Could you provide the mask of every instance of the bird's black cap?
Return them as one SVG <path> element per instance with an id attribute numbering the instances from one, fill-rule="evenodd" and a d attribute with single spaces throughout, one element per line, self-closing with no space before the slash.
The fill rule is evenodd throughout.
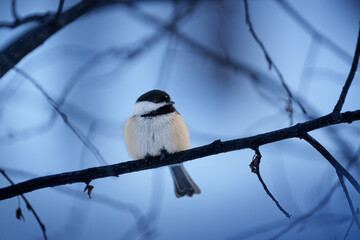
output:
<path id="1" fill-rule="evenodd" d="M 147 101 L 155 103 L 168 102 L 170 102 L 170 96 L 164 91 L 159 90 L 155 89 L 156 90 L 152 90 L 145 93 L 138 98 L 136 102 Z"/>

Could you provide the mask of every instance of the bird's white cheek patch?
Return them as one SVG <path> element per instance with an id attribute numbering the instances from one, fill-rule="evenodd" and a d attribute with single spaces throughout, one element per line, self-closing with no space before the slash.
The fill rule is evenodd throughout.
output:
<path id="1" fill-rule="evenodd" d="M 147 101 L 143 101 L 141 102 L 137 102 L 135 105 L 133 113 L 133 116 L 139 116 L 148 113 L 157 109 L 167 104 L 165 103 L 155 103 Z"/>

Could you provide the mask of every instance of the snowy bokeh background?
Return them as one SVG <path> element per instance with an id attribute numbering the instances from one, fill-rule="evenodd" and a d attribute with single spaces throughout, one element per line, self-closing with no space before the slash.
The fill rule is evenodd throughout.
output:
<path id="1" fill-rule="evenodd" d="M 85 15 L 62 29 L 24 58 L 17 66 L 38 82 L 56 102 L 63 101 L 62 108 L 72 122 L 99 150 L 109 165 L 130 160 L 123 138 L 124 123 L 131 114 L 136 100 L 142 93 L 155 88 L 167 91 L 176 103 L 175 107 L 181 113 L 189 127 L 193 147 L 200 146 L 218 139 L 225 140 L 245 137 L 290 126 L 286 94 L 274 70 L 270 70 L 263 53 L 251 35 L 245 20 L 244 1 L 201 1 L 177 26 L 181 36 L 166 31 L 157 24 L 144 18 L 144 14 L 159 19 L 163 25 L 172 19 L 175 10 L 181 11 L 187 7 L 186 1 L 176 4 L 165 1 L 139 1 L 135 9 L 120 3 L 100 8 Z M 333 168 L 307 142 L 297 139 L 290 139 L 260 147 L 262 176 L 272 193 L 293 217 L 289 220 L 278 210 L 248 166 L 254 154 L 250 149 L 212 156 L 185 163 L 188 171 L 203 192 L 191 198 L 176 199 L 169 170 L 165 168 L 126 174 L 119 177 L 94 180 L 90 183 L 95 187 L 91 199 L 83 192 L 84 184 L 76 184 L 38 190 L 25 194 L 45 225 L 49 239 L 268 239 L 343 239 L 351 220 L 351 213 Z M 350 68 L 359 29 L 360 2 L 355 0 L 335 1 L 266 1 L 254 0 L 249 2 L 250 17 L 254 28 L 294 94 L 308 110 L 309 116 L 304 115 L 298 105 L 294 104 L 294 124 L 330 113 L 335 105 Z M 16 183 L 35 177 L 103 165 L 83 144 L 54 111 L 43 95 L 22 75 L 12 70 L 0 79 L 0 141 L 1 167 Z M 355 122 L 317 130 L 312 133 L 345 167 L 360 146 L 360 124 Z M 41 230 L 33 216 L 21 201 L 25 222 L 14 218 L 19 199 L 12 198 L 0 202 L 0 239 L 42 239 Z M 19 16 L 57 10 L 58 1 L 17 1 Z M 14 29 L 0 28 L 0 47 L 3 49 L 18 36 L 38 23 L 29 23 Z M 360 107 L 360 82 L 357 74 L 349 91 L 343 111 L 356 110 Z M 12 21 L 11 0 L 2 0 L 0 4 L 1 21 Z M 310 28 L 303 25 L 286 9 L 288 4 L 311 24 Z M 348 185 L 355 208 L 359 207 L 360 196 Z M 355 162 L 350 171 L 356 179 L 360 179 L 360 164 Z M 347 239 L 358 239 L 360 232 L 353 226 Z M 65 11 L 80 1 L 65 1 Z M 0 187 L 8 186 L 8 182 L 1 176 Z M 308 212 L 314 212 L 308 219 L 302 219 Z M 226 61 L 221 63 L 213 56 L 219 56 Z M 290 226 L 290 230 L 282 235 L 277 235 Z M 230 67 L 235 62 L 243 68 Z M 325 204 L 315 207 L 326 198 Z M 136 54 L 130 54 L 137 49 L 141 50 Z"/>

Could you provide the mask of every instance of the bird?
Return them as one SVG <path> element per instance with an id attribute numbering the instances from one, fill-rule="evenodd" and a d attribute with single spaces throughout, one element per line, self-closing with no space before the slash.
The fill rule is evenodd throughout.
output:
<path id="1" fill-rule="evenodd" d="M 134 160 L 137 160 L 154 156 L 170 154 L 176 152 L 185 150 L 190 148 L 190 137 L 188 129 L 183 118 L 174 107 L 175 102 L 172 101 L 168 93 L 162 90 L 154 89 L 143 94 L 136 100 L 132 116 L 126 121 L 124 134 L 126 145 L 129 153 Z M 174 184 L 175 194 L 178 198 L 186 195 L 190 197 L 201 192 L 199 188 L 192 179 L 182 163 L 170 166 L 171 173 Z"/>

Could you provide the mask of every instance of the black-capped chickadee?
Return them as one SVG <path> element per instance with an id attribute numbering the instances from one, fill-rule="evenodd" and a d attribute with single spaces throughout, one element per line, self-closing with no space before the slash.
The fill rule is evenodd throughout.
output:
<path id="1" fill-rule="evenodd" d="M 155 156 L 159 155 L 164 151 L 171 153 L 188 149 L 190 148 L 190 141 L 188 129 L 182 117 L 173 106 L 174 103 L 166 92 L 159 90 L 152 90 L 140 96 L 136 101 L 132 117 L 126 122 L 125 129 L 125 138 L 127 147 L 130 154 L 134 159 L 142 159 L 148 156 Z M 182 163 L 170 167 L 174 182 L 176 198 L 186 195 L 191 197 L 194 194 L 199 194 L 200 190 L 191 178 Z"/>

